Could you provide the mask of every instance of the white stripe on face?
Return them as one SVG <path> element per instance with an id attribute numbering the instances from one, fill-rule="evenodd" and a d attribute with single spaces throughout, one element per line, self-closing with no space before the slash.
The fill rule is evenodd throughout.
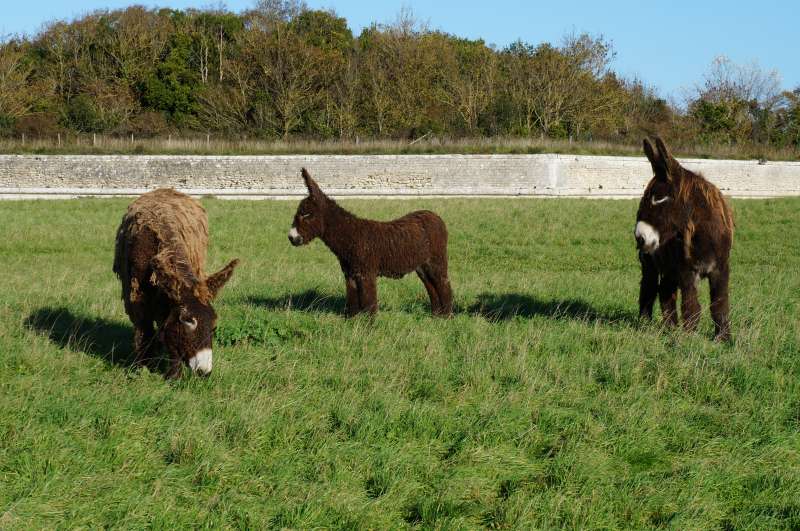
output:
<path id="1" fill-rule="evenodd" d="M 194 356 L 189 361 L 189 365 L 192 371 L 204 375 L 210 374 L 212 370 L 212 349 L 202 349 Z"/>
<path id="2" fill-rule="evenodd" d="M 295 227 L 291 227 L 291 228 L 288 233 L 289 238 L 293 239 L 293 240 L 298 238 L 300 236 L 299 233 Z"/>
<path id="3" fill-rule="evenodd" d="M 659 236 L 658 231 L 649 224 L 640 220 L 636 225 L 635 230 L 635 237 L 642 240 L 642 250 L 646 253 L 652 253 L 659 247 Z"/>

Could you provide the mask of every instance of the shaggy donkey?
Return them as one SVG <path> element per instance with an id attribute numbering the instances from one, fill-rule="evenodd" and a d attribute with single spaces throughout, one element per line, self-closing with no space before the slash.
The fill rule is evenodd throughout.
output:
<path id="1" fill-rule="evenodd" d="M 207 375 L 212 371 L 212 338 L 216 327 L 217 315 L 210 304 L 231 276 L 239 260 L 234 260 L 218 272 L 208 277 L 203 273 L 208 242 L 208 225 L 205 211 L 199 203 L 188 196 L 171 189 L 158 189 L 141 196 L 130 205 L 117 232 L 113 270 L 121 281 L 125 310 L 134 326 L 134 342 L 137 364 L 152 362 L 159 343 L 166 347 L 171 356 L 171 364 L 166 376 L 171 379 L 179 376 L 183 362 L 196 373 Z M 153 327 L 154 321 L 158 326 L 158 342 Z"/>
<path id="2" fill-rule="evenodd" d="M 339 259 L 346 283 L 346 315 L 351 316 L 361 312 L 375 313 L 378 307 L 376 286 L 377 276 L 399 278 L 415 270 L 424 285 L 430 298 L 432 312 L 437 315 L 452 315 L 452 294 L 447 271 L 447 229 L 441 218 L 431 211 L 416 211 L 389 222 L 384 222 L 361 219 L 348 212 L 323 193 L 304 167 L 301 172 L 310 195 L 300 202 L 288 235 L 293 246 L 305 245 L 318 236 Z"/>
<path id="3" fill-rule="evenodd" d="M 642 143 L 655 175 L 646 187 L 638 209 L 635 235 L 642 272 L 639 301 L 640 315 L 651 319 L 655 297 L 659 296 L 664 322 L 677 326 L 678 318 L 676 309 L 677 289 L 682 291 L 681 309 L 685 330 L 696 330 L 701 311 L 696 291 L 699 278 L 708 278 L 710 286 L 711 312 L 715 327 L 715 340 L 730 340 L 728 283 L 729 285 L 729 256 L 733 240 L 734 224 L 731 209 L 717 188 L 701 176 L 683 168 L 671 154 L 662 139 L 655 137 L 656 148 L 646 139 Z"/>

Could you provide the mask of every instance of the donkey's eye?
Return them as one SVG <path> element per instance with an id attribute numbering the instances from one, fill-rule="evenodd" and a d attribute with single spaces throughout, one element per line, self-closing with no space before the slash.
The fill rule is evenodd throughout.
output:
<path id="1" fill-rule="evenodd" d="M 300 217 L 302 219 L 306 219 L 312 216 L 312 213 L 304 213 L 306 214 L 301 214 Z"/>
<path id="2" fill-rule="evenodd" d="M 658 199 L 654 196 L 651 199 L 651 204 L 655 206 L 663 203 L 669 200 L 670 198 L 668 195 Z"/>

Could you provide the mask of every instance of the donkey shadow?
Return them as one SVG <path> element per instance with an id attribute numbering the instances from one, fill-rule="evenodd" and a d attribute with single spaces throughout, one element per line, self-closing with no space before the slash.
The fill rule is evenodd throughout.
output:
<path id="1" fill-rule="evenodd" d="M 311 312 L 332 313 L 344 315 L 345 311 L 345 299 L 340 295 L 332 295 L 323 293 L 315 289 L 311 289 L 295 294 L 287 294 L 277 297 L 267 297 L 251 296 L 244 299 L 247 303 L 262 307 L 269 310 L 294 310 L 306 312 Z"/>
<path id="2" fill-rule="evenodd" d="M 132 328 L 106 319 L 75 315 L 69 308 L 44 307 L 32 312 L 24 321 L 25 327 L 41 335 L 47 335 L 50 341 L 62 348 L 71 348 L 104 360 L 109 364 L 121 367 L 132 367 L 135 357 L 132 347 Z"/>
<path id="3" fill-rule="evenodd" d="M 578 299 L 552 300 L 542 300 L 526 294 L 512 293 L 502 294 L 484 293 L 477 296 L 477 302 L 467 307 L 456 304 L 455 314 L 465 314 L 480 315 L 491 321 L 508 320 L 518 317 L 529 319 L 536 316 L 543 316 L 555 319 L 564 318 L 609 324 L 621 324 L 635 327 L 639 322 L 638 315 L 619 307 L 606 310 L 599 310 L 586 302 Z M 310 289 L 296 294 L 287 294 L 277 297 L 267 297 L 251 296 L 246 298 L 245 302 L 262 307 L 268 310 L 289 310 L 316 313 L 327 313 L 345 315 L 345 298 L 339 295 L 326 294 L 315 289 Z M 402 310 L 410 312 L 418 311 L 421 305 L 426 305 L 420 300 L 403 305 Z"/>
<path id="4" fill-rule="evenodd" d="M 498 294 L 484 293 L 477 296 L 478 301 L 467 309 L 467 313 L 480 315 L 491 321 L 509 320 L 515 317 L 530 318 L 537 316 L 542 316 L 554 319 L 560 319 L 564 318 L 608 324 L 621 324 L 629 326 L 636 326 L 639 322 L 638 316 L 630 311 L 620 308 L 604 309 L 600 310 L 580 299 L 548 300 L 538 299 L 529 295 L 517 293 Z"/>

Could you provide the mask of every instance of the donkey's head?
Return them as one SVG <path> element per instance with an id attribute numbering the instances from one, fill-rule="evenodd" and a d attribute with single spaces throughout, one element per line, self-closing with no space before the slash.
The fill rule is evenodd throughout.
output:
<path id="1" fill-rule="evenodd" d="M 157 284 L 163 289 L 172 303 L 170 311 L 159 332 L 160 341 L 174 357 L 182 360 L 195 373 L 208 376 L 212 369 L 212 342 L 217 322 L 217 315 L 210 303 L 230 278 L 239 261 L 235 259 L 222 269 L 204 280 L 198 280 L 184 263 L 175 268 L 175 261 L 170 259 L 170 263 L 156 264 L 154 268 L 154 277 Z"/>
<path id="2" fill-rule="evenodd" d="M 645 138 L 643 142 L 644 150 L 652 166 L 654 176 L 648 184 L 640 201 L 635 229 L 635 236 L 638 248 L 649 255 L 680 234 L 682 223 L 686 221 L 685 209 L 679 196 L 680 182 L 685 171 L 678 161 L 673 157 L 664 143 L 659 137 L 655 137 L 655 147 Z"/>
<path id="3" fill-rule="evenodd" d="M 309 243 L 315 238 L 323 235 L 325 228 L 325 216 L 329 200 L 309 174 L 304 167 L 301 172 L 309 193 L 309 195 L 301 201 L 295 214 L 292 226 L 287 235 L 292 245 L 297 246 Z"/>

